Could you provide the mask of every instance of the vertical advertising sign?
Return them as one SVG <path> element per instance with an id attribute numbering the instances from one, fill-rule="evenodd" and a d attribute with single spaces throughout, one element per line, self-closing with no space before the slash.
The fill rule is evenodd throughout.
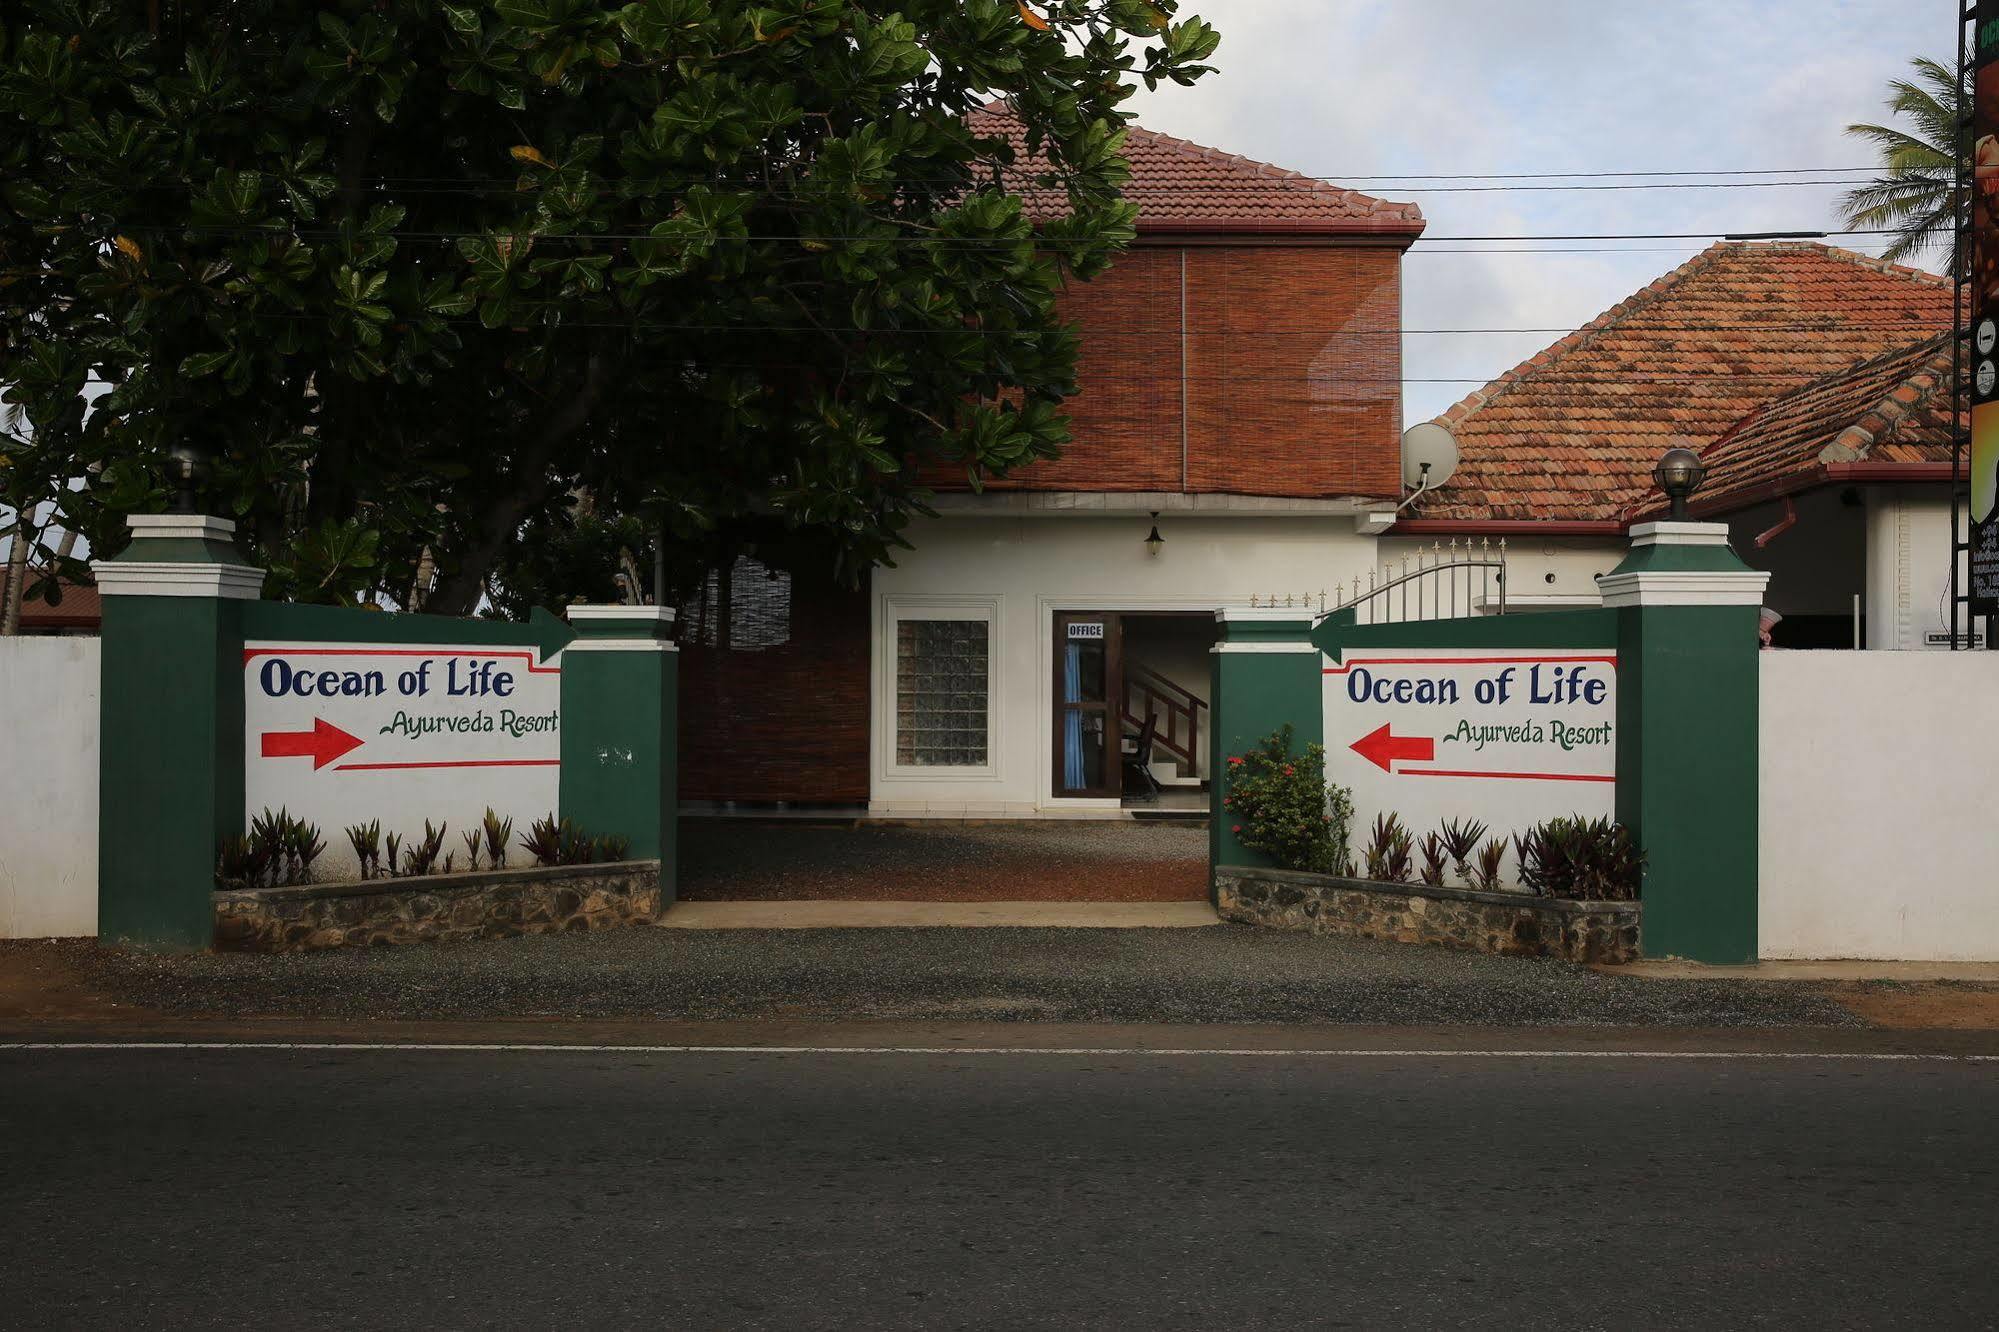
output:
<path id="1" fill-rule="evenodd" d="M 1973 615 L 1999 614 L 1999 0 L 1978 0 L 1973 41 L 1973 181 L 1970 259 L 1972 265 L 1971 412 L 1969 572 L 1970 607 Z"/>

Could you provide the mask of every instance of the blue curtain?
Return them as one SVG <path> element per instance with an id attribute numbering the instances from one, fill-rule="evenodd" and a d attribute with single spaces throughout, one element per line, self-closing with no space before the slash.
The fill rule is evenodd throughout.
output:
<path id="1" fill-rule="evenodd" d="M 1068 709 L 1064 719 L 1064 780 L 1066 788 L 1073 790 L 1085 787 L 1085 769 L 1083 745 L 1083 718 L 1080 710 Z M 1064 662 L 1064 703 L 1081 702 L 1080 660 L 1082 644 L 1071 642 L 1066 644 Z"/>

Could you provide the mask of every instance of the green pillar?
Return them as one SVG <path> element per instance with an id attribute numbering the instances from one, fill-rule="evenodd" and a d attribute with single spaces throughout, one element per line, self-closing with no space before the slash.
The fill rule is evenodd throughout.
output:
<path id="1" fill-rule="evenodd" d="M 1605 606 L 1618 611 L 1619 671 L 1616 810 L 1647 855 L 1641 949 L 1648 958 L 1678 957 L 1716 964 L 1752 963 L 1758 956 L 1759 693 L 1758 618 L 1768 574 L 1748 569 L 1729 547 L 1726 524 L 1658 522 L 1633 527 L 1631 552 L 1616 570 L 1599 580 Z"/>
<path id="2" fill-rule="evenodd" d="M 1228 759 L 1288 723 L 1294 727 L 1294 744 L 1300 748 L 1323 741 L 1323 653 L 1309 640 L 1313 624 L 1310 612 L 1287 608 L 1234 608 L 1216 612 L 1221 636 L 1211 655 L 1211 732 L 1210 889 L 1212 898 L 1215 865 L 1269 865 L 1269 857 L 1241 846 L 1232 833 L 1232 821 L 1220 802 L 1227 791 Z"/>
<path id="3" fill-rule="evenodd" d="M 677 772 L 677 649 L 668 637 L 674 613 L 670 608 L 647 606 L 578 605 L 569 607 L 566 615 L 578 636 L 562 651 L 560 813 L 589 834 L 626 836 L 633 859 L 659 859 L 662 903 L 673 901 L 676 880 Z"/>
<path id="4" fill-rule="evenodd" d="M 154 948 L 205 949 L 213 934 L 212 891 L 219 839 L 243 832 L 243 727 L 240 604 L 259 597 L 264 573 L 242 562 L 229 520 L 193 515 L 137 515 L 129 520 L 133 540 L 122 554 L 92 566 L 103 602 L 100 759 L 99 938 L 109 943 Z"/>

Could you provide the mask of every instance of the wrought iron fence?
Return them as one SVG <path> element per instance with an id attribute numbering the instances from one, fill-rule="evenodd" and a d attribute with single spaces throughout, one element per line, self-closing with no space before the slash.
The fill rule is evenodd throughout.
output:
<path id="1" fill-rule="evenodd" d="M 1453 539 L 1447 544 L 1439 542 L 1369 572 L 1337 587 L 1332 611 L 1354 609 L 1357 623 L 1371 624 L 1443 619 L 1478 613 L 1506 614 L 1506 541 Z"/>

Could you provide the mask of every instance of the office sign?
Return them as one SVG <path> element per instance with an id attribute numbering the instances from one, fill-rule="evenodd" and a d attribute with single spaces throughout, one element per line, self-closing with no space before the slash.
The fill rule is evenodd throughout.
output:
<path id="1" fill-rule="evenodd" d="M 527 821 L 557 809 L 560 749 L 560 667 L 528 646 L 439 646 L 251 641 L 243 647 L 246 816 L 281 808 L 319 824 L 327 846 L 326 869 L 354 868 L 343 828 L 380 820 L 383 832 L 420 835 L 425 820 L 451 824 L 450 846 L 477 823 L 488 805 L 524 830 Z"/>
<path id="2" fill-rule="evenodd" d="M 1356 847 L 1377 813 L 1394 812 L 1418 839 L 1447 820 L 1477 819 L 1489 825 L 1489 835 L 1505 837 L 1553 816 L 1613 814 L 1617 740 L 1617 656 L 1610 652 L 1397 648 L 1352 652 L 1324 670 L 1326 776 L 1354 791 Z"/>

